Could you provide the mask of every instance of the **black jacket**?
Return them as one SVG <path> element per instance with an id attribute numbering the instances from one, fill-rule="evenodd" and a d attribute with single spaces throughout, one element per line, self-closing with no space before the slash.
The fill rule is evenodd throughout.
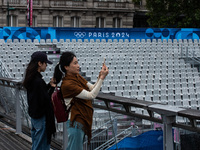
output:
<path id="1" fill-rule="evenodd" d="M 35 119 L 40 118 L 44 116 L 46 117 L 46 127 L 48 139 L 49 144 L 51 140 L 51 135 L 55 133 L 56 132 L 55 125 L 55 121 L 52 103 L 51 100 L 51 94 L 52 94 L 54 90 L 55 89 L 51 87 L 49 83 L 48 86 L 42 78 L 42 75 L 38 72 L 30 85 L 27 89 L 28 108 L 28 112 L 30 117 Z"/>

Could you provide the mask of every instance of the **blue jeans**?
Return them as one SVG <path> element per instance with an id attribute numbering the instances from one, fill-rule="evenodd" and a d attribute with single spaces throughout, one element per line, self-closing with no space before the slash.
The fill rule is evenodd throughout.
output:
<path id="1" fill-rule="evenodd" d="M 79 127 L 83 126 L 82 127 L 84 126 L 80 123 L 75 121 L 74 123 L 74 127 L 70 127 L 70 120 L 67 121 L 67 125 L 68 141 L 68 145 L 66 150 L 83 150 L 83 142 L 85 134 L 84 131 Z"/>
<path id="2" fill-rule="evenodd" d="M 31 129 L 32 145 L 32 150 L 50 150 L 50 144 L 48 144 L 47 139 L 46 129 L 45 125 L 46 123 L 46 119 L 44 115 L 42 118 L 36 119 L 31 118 L 32 129 Z"/>

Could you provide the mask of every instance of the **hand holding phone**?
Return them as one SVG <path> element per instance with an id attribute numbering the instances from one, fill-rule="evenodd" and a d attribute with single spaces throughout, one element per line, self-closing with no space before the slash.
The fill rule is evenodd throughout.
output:
<path id="1" fill-rule="evenodd" d="M 105 65 L 105 58 L 104 56 L 103 65 Z"/>
<path id="2" fill-rule="evenodd" d="M 104 80 L 106 76 L 107 76 L 109 71 L 106 65 L 105 64 L 105 57 L 104 59 L 102 68 L 100 72 L 100 78 Z"/>

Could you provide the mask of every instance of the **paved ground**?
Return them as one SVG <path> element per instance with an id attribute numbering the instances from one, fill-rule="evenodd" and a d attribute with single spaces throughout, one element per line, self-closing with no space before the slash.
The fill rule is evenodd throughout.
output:
<path id="1" fill-rule="evenodd" d="M 31 141 L 30 137 L 27 136 L 23 134 L 15 134 L 15 130 L 6 125 L 1 122 L 0 123 L 0 150 L 30 150 L 31 148 Z"/>

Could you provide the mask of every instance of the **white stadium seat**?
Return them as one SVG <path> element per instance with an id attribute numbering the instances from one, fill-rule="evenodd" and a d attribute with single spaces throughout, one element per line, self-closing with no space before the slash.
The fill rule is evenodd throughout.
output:
<path id="1" fill-rule="evenodd" d="M 57 48 L 61 48 L 61 52 L 68 50 L 74 52 L 77 56 L 81 68 L 81 72 L 85 72 L 87 77 L 90 77 L 91 81 L 96 82 L 102 63 L 104 56 L 106 59 L 106 64 L 109 68 L 109 74 L 104 81 L 101 91 L 107 93 L 112 92 L 119 96 L 132 97 L 147 101 L 153 101 L 191 108 L 199 108 L 200 104 L 200 79 L 198 70 L 191 67 L 191 64 L 187 63 L 182 59 L 180 54 L 181 50 L 178 44 L 182 43 L 184 48 L 190 44 L 190 50 L 194 50 L 196 55 L 200 57 L 199 46 L 197 40 L 182 40 L 170 39 L 166 40 L 146 39 L 148 40 L 143 39 L 117 40 L 104 40 L 84 39 L 84 41 L 80 40 L 60 39 L 61 40 L 53 39 L 52 42 L 50 38 L 46 40 L 40 38 L 40 42 L 36 38 L 32 43 L 31 39 L 26 41 L 22 39 L 16 39 L 13 41 L 9 38 L 7 42 L 0 40 L 1 59 L 13 75 L 13 77 L 22 78 L 26 64 L 29 62 L 30 56 L 34 51 L 41 50 L 39 46 L 55 44 Z M 48 68 L 47 77 L 44 78 L 49 81 L 50 77 L 53 74 L 54 68 Z M 16 64 L 17 67 L 10 67 Z"/>

